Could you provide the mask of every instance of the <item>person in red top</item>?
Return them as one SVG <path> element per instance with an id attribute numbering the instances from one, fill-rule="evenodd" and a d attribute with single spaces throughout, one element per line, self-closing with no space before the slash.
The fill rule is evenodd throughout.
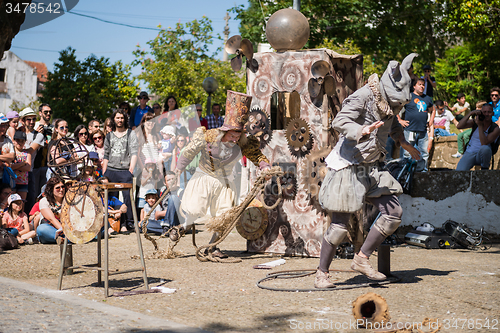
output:
<path id="1" fill-rule="evenodd" d="M 10 195 L 8 199 L 8 208 L 6 212 L 4 212 L 2 219 L 2 226 L 8 229 L 17 229 L 18 233 L 16 236 L 19 244 L 22 244 L 29 239 L 31 239 L 31 242 L 27 241 L 31 244 L 34 243 L 32 239 L 36 234 L 34 230 L 30 230 L 27 214 L 23 212 L 24 206 L 24 202 L 19 194 L 15 193 Z"/>
<path id="2" fill-rule="evenodd" d="M 194 132 L 198 127 L 202 126 L 208 129 L 208 121 L 204 118 L 202 116 L 202 105 L 200 104 L 196 104 L 195 106 L 196 108 L 198 119 L 196 117 L 194 118 L 189 119 L 189 125 L 188 123 L 189 130 L 190 132 Z"/>

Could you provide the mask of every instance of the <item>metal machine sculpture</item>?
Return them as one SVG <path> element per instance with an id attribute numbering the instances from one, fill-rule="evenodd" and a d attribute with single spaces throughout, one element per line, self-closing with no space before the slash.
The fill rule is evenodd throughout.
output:
<path id="1" fill-rule="evenodd" d="M 336 142 L 336 135 L 330 128 L 330 124 L 335 115 L 340 109 L 342 101 L 353 92 L 362 86 L 362 55 L 346 56 L 327 49 L 300 50 L 306 43 L 310 32 L 307 20 L 301 13 L 293 9 L 283 9 L 273 14 L 267 23 L 266 34 L 268 41 L 277 52 L 252 53 L 252 62 L 256 62 L 258 66 L 247 66 L 247 93 L 253 96 L 250 120 L 246 130 L 260 138 L 260 148 L 273 165 L 278 165 L 284 170 L 283 185 L 283 200 L 274 210 L 268 210 L 268 225 L 264 233 L 257 239 L 248 238 L 247 247 L 250 252 L 269 252 L 292 255 L 319 256 L 321 240 L 328 218 L 316 199 L 326 171 L 324 160 Z M 275 196 L 271 187 L 263 198 L 264 202 L 274 202 Z"/>

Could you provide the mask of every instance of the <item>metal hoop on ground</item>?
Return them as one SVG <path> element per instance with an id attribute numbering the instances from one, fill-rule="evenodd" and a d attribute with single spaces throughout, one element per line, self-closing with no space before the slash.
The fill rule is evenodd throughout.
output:
<path id="1" fill-rule="evenodd" d="M 308 270 L 294 270 L 280 271 L 268 274 L 263 278 L 259 280 L 256 284 L 259 288 L 273 291 L 292 292 L 300 292 L 323 291 L 329 291 L 344 290 L 368 287 L 375 287 L 398 282 L 402 279 L 393 275 L 388 277 L 387 280 L 381 281 L 373 281 L 356 284 L 336 284 L 334 288 L 316 288 L 304 289 L 294 288 L 296 289 L 288 288 L 276 288 L 263 285 L 264 282 L 277 279 L 289 279 L 305 277 L 316 273 L 317 269 L 310 269 Z M 360 274 L 358 272 L 351 270 L 343 270 L 333 269 L 329 272 L 352 273 Z"/>

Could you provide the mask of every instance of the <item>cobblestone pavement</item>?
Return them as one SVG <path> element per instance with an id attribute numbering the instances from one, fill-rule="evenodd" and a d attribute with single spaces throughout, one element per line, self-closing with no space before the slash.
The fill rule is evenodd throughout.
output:
<path id="1" fill-rule="evenodd" d="M 64 291 L 55 291 L 6 278 L 0 277 L 0 333 L 21 332 L 187 332 L 207 332 L 170 321 L 111 306 L 97 302 L 80 298 L 70 295 Z"/>

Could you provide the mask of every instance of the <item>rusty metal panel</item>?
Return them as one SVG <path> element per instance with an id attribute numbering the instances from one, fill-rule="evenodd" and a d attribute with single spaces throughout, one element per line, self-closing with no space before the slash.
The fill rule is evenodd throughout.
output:
<path id="1" fill-rule="evenodd" d="M 247 69 L 247 93 L 253 96 L 252 107 L 257 106 L 269 116 L 271 111 L 271 95 L 276 92 L 297 92 L 300 97 L 300 118 L 308 123 L 314 142 L 309 156 L 321 155 L 318 151 L 327 152 L 331 147 L 333 133 L 328 130 L 332 110 L 339 110 L 343 100 L 353 92 L 362 86 L 362 56 L 345 56 L 326 49 L 274 53 L 270 52 L 253 54 L 259 65 L 257 70 Z M 281 254 L 319 257 L 322 237 L 328 218 L 318 203 L 316 195 L 318 184 L 309 181 L 312 168 L 310 160 L 305 157 L 299 158 L 290 152 L 285 134 L 286 129 L 272 131 L 271 140 L 261 149 L 273 165 L 294 163 L 299 188 L 294 200 L 285 200 L 272 210 L 268 210 L 269 226 L 261 238 L 247 242 L 247 250 L 251 252 L 268 252 Z M 310 70 L 313 63 L 323 59 L 331 64 L 331 75 L 335 78 L 336 96 L 311 101 L 308 88 L 308 82 L 313 77 Z M 264 201 L 269 205 L 274 203 L 276 199 L 273 194 L 265 195 Z"/>

